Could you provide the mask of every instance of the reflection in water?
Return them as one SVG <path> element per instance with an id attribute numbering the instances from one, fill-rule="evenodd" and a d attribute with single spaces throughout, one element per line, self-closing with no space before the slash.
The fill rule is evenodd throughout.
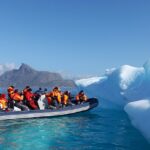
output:
<path id="1" fill-rule="evenodd" d="M 105 150 L 109 149 L 114 150 L 118 149 L 119 150 L 139 150 L 143 149 L 146 150 L 150 149 L 149 145 L 136 129 L 132 127 L 125 113 L 121 111 L 117 110 L 104 110 L 97 109 L 94 111 L 81 113 L 74 115 L 67 116 L 54 118 L 36 119 L 23 120 L 3 121 L 0 122 L 0 149 L 10 150 L 17 149 L 25 150 L 28 149 L 47 149 L 45 150 L 52 149 L 100 149 Z"/>

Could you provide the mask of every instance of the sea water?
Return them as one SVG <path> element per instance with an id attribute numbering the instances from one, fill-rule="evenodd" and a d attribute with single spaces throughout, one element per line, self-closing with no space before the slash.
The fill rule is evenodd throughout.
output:
<path id="1" fill-rule="evenodd" d="M 0 121 L 0 150 L 70 150 L 68 149 L 77 150 L 83 149 L 96 150 L 150 150 L 150 146 L 144 138 L 131 124 L 129 120 L 127 115 L 123 111 L 119 110 L 109 109 L 103 109 L 99 107 L 94 110 L 77 114 L 66 116 L 53 118 L 35 119 L 14 120 Z"/>

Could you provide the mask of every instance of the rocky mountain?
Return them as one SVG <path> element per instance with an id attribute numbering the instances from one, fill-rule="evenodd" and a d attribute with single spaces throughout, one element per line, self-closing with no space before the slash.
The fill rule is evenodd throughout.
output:
<path id="1" fill-rule="evenodd" d="M 3 87 L 8 87 L 9 85 L 13 85 L 17 87 L 23 87 L 27 85 L 29 85 L 33 87 L 49 87 L 58 86 L 71 87 L 75 87 L 75 85 L 74 81 L 70 80 L 67 80 L 63 79 L 61 75 L 57 73 L 54 73 L 46 71 L 38 71 L 32 68 L 26 64 L 22 64 L 19 69 L 16 69 L 9 71 L 6 72 L 0 76 L 0 86 Z"/>

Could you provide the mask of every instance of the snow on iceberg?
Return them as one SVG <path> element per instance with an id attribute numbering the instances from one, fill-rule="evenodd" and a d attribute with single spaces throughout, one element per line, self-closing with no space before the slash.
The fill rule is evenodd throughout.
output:
<path id="1" fill-rule="evenodd" d="M 138 76 L 140 76 L 144 73 L 144 69 L 142 68 L 136 68 L 131 66 L 125 65 L 121 67 L 120 70 L 120 88 L 123 90 L 125 90 L 129 88 L 134 85 L 135 86 L 134 84 L 136 84 L 137 87 L 137 83 L 139 84 L 140 77 Z"/>
<path id="2" fill-rule="evenodd" d="M 117 69 L 113 69 L 106 71 L 106 73 L 101 77 L 92 78 L 88 79 L 84 79 L 76 81 L 76 84 L 81 87 L 82 87 L 87 91 L 93 96 L 95 95 L 96 97 L 103 98 L 119 105 L 122 106 L 126 105 L 129 102 L 141 99 L 146 99 L 144 98 L 150 97 L 150 60 L 143 65 L 143 67 L 135 67 L 127 65 L 121 66 L 121 67 Z"/>
<path id="3" fill-rule="evenodd" d="M 140 130 L 146 139 L 150 142 L 150 99 L 143 99 L 145 100 L 134 101 L 136 102 L 131 102 L 126 105 L 124 109 L 125 109 L 125 110 L 129 116 L 129 119 L 130 117 L 132 123 L 136 128 Z"/>
<path id="4" fill-rule="evenodd" d="M 91 77 L 91 78 L 76 80 L 75 82 L 77 86 L 81 86 L 85 87 L 90 85 L 96 83 L 105 79 L 105 77 Z"/>

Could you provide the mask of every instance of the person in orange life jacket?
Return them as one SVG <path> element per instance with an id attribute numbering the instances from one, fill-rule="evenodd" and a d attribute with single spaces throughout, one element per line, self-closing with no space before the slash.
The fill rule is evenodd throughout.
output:
<path id="1" fill-rule="evenodd" d="M 26 86 L 23 90 L 24 100 L 23 98 L 23 102 L 26 106 L 27 105 L 27 101 L 26 94 L 28 90 L 29 88 L 30 90 L 30 86 Z"/>
<path id="2" fill-rule="evenodd" d="M 0 109 L 3 110 L 7 110 L 8 106 L 7 108 L 8 99 L 7 101 L 6 96 L 5 94 L 0 94 Z"/>
<path id="3" fill-rule="evenodd" d="M 47 93 L 45 94 L 48 104 L 49 105 L 53 105 L 52 97 L 52 93 L 50 92 L 51 93 Z"/>
<path id="4" fill-rule="evenodd" d="M 13 92 L 14 94 L 15 87 L 11 85 L 12 86 L 9 86 L 7 90 L 8 94 L 8 108 L 14 109 L 14 102 L 12 98 Z"/>
<path id="5" fill-rule="evenodd" d="M 34 99 L 35 95 L 32 93 L 32 89 L 30 88 L 26 91 L 25 95 L 27 102 L 27 103 L 30 108 L 36 110 L 34 109 L 38 109 L 38 107 L 35 102 Z"/>
<path id="6" fill-rule="evenodd" d="M 13 92 L 14 92 L 15 88 L 15 87 L 11 85 L 12 86 L 9 86 L 7 90 L 8 94 L 10 94 Z M 9 96 L 11 95 L 7 95 Z"/>
<path id="7" fill-rule="evenodd" d="M 59 88 L 58 87 L 54 87 L 56 88 L 52 88 L 54 89 L 49 93 L 46 94 L 47 99 L 49 104 L 57 107 L 61 106 L 61 93 Z"/>
<path id="8" fill-rule="evenodd" d="M 28 90 L 29 88 L 30 90 L 30 86 L 26 86 L 23 90 L 23 94 L 25 99 L 26 99 L 26 94 Z"/>
<path id="9" fill-rule="evenodd" d="M 52 109 L 56 109 L 57 103 L 57 102 L 52 96 L 52 92 L 47 93 L 45 94 L 48 106 L 48 108 Z"/>
<path id="10" fill-rule="evenodd" d="M 87 99 L 88 99 L 83 90 L 81 90 L 76 96 L 76 100 L 77 104 L 79 104 L 83 102 L 87 101 Z"/>
<path id="11" fill-rule="evenodd" d="M 14 94 L 13 92 L 11 96 L 14 101 L 15 101 L 14 106 L 15 106 L 19 108 L 24 111 L 25 110 L 29 110 L 29 108 L 23 104 L 23 100 L 24 98 L 23 93 L 19 93 L 17 88 L 16 90 L 15 88 Z"/>
<path id="12" fill-rule="evenodd" d="M 53 98 L 53 94 L 51 90 L 50 92 L 46 93 L 45 94 L 47 102 L 48 108 L 52 109 L 56 109 L 57 104 L 57 100 Z"/>
<path id="13" fill-rule="evenodd" d="M 68 104 L 69 100 L 69 93 L 70 92 L 66 91 L 62 94 L 62 102 L 63 106 L 66 106 Z"/>
<path id="14" fill-rule="evenodd" d="M 62 96 L 62 102 L 63 106 L 73 105 L 73 103 L 71 101 L 71 93 L 69 91 L 65 91 Z"/>
<path id="15" fill-rule="evenodd" d="M 53 97 L 52 95 L 52 97 L 57 100 L 57 104 L 56 104 L 59 108 L 61 105 L 61 93 L 62 95 L 60 88 L 56 87 L 55 87 L 52 92 Z"/>

